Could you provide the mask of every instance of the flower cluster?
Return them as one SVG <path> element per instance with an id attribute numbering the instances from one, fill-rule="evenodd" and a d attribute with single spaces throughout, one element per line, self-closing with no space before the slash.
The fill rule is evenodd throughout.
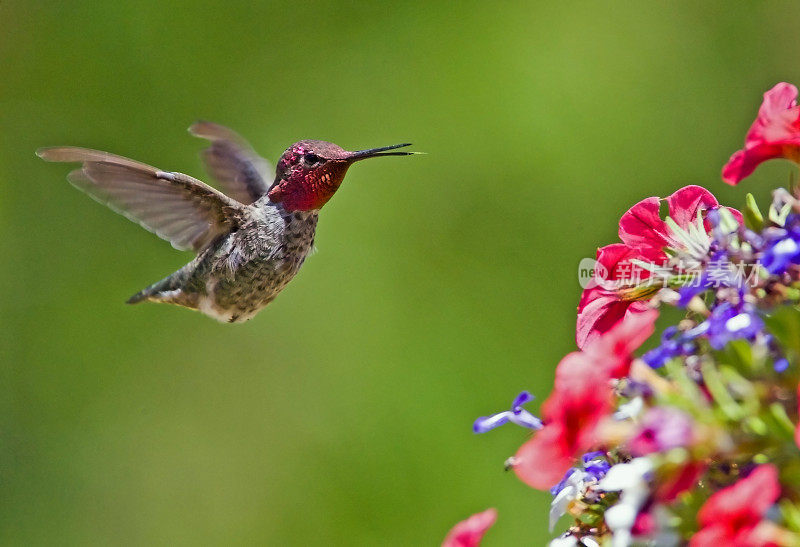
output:
<path id="1" fill-rule="evenodd" d="M 621 216 L 618 242 L 598 249 L 595 276 L 583 291 L 578 308 L 576 339 L 578 348 L 557 364 L 553 391 L 542 405 L 538 417 L 521 407 L 533 398 L 527 391 L 520 394 L 506 411 L 478 419 L 472 428 L 479 434 L 509 422 L 535 431 L 507 463 L 524 483 L 551 494 L 550 529 L 569 518 L 566 530 L 550 542 L 552 547 L 650 545 L 731 546 L 800 546 L 800 431 L 798 413 L 800 370 L 800 193 L 778 189 L 764 214 L 749 193 L 741 211 L 721 206 L 708 189 L 688 185 L 662 200 L 654 196 L 640 201 Z M 756 121 L 747 134 L 744 149 L 734 154 L 723 170 L 723 181 L 736 185 L 766 159 L 784 158 L 800 162 L 800 114 L 796 87 L 782 82 L 766 93 Z M 477 545 L 496 516 L 491 509 L 457 525 L 445 545 Z M 684 311 L 684 318 L 652 338 L 660 311 L 668 305 Z"/>

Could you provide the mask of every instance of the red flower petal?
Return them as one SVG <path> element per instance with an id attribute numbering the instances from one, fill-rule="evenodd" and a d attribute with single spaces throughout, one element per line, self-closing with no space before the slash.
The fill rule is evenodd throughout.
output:
<path id="1" fill-rule="evenodd" d="M 703 539 L 707 536 L 726 539 L 730 545 L 738 538 L 745 537 L 758 525 L 766 511 L 773 505 L 780 495 L 780 487 L 777 469 L 770 463 L 758 467 L 746 477 L 736 483 L 713 494 L 701 508 L 698 514 L 698 521 L 702 528 L 701 533 L 697 534 L 691 543 L 695 547 L 710 545 Z"/>
<path id="2" fill-rule="evenodd" d="M 557 367 L 553 392 L 541 407 L 545 425 L 533 438 L 522 446 L 517 454 L 514 469 L 519 478 L 534 488 L 546 490 L 558 482 L 573 463 L 576 456 L 596 444 L 595 429 L 601 419 L 609 414 L 613 406 L 613 395 L 606 370 L 596 362 L 595 358 L 583 352 L 573 352 L 564 357 Z"/>
<path id="3" fill-rule="evenodd" d="M 662 249 L 666 245 L 667 229 L 666 225 L 660 216 L 660 199 L 656 197 L 651 197 L 640 201 L 623 214 L 619 222 L 619 229 L 618 233 L 621 240 L 630 247 L 644 253 L 649 260 L 657 260 L 665 258 Z"/>
<path id="4" fill-rule="evenodd" d="M 691 547 L 722 547 L 730 544 L 731 539 L 723 526 L 711 526 L 702 529 L 693 535 L 690 540 L 689 545 Z"/>
<path id="5" fill-rule="evenodd" d="M 579 311 L 576 328 L 576 342 L 579 348 L 584 348 L 620 322 L 630 314 L 636 314 L 649 308 L 645 302 L 622 301 L 617 295 L 598 295 L 594 300 Z"/>
<path id="6" fill-rule="evenodd" d="M 660 199 L 656 197 L 650 197 L 641 201 L 629 209 L 621 218 L 619 224 L 619 238 L 630 247 L 636 250 L 649 260 L 659 262 L 665 258 L 663 248 L 668 244 L 669 230 L 666 224 L 659 214 Z M 665 199 L 669 209 L 669 216 L 680 228 L 686 228 L 697 219 L 697 213 L 720 206 L 717 200 L 706 188 L 694 185 L 688 185 L 676 191 Z"/>
<path id="7" fill-rule="evenodd" d="M 708 466 L 701 462 L 692 462 L 682 467 L 676 474 L 667 478 L 658 485 L 654 496 L 660 501 L 667 503 L 674 501 L 679 495 L 695 486 Z"/>
<path id="8" fill-rule="evenodd" d="M 669 207 L 669 215 L 680 227 L 685 228 L 691 223 L 695 222 L 698 212 L 718 207 L 719 203 L 712 193 L 702 187 L 694 185 L 689 185 L 678 190 L 665 199 Z"/>
<path id="9" fill-rule="evenodd" d="M 649 308 L 646 303 L 639 301 L 623 300 L 618 293 L 609 282 L 635 283 L 636 280 L 643 281 L 649 278 L 650 272 L 632 264 L 631 259 L 642 258 L 637 251 L 624 244 L 610 244 L 598 249 L 596 275 L 594 283 L 583 291 L 579 305 L 576 328 L 576 342 L 579 348 L 583 348 L 592 341 L 615 326 L 628 315 L 639 313 Z"/>
<path id="10" fill-rule="evenodd" d="M 746 144 L 750 145 L 764 141 L 782 141 L 795 137 L 797 113 L 796 109 L 798 94 L 798 90 L 794 85 L 784 82 L 780 82 L 771 89 L 764 93 L 764 99 L 759 109 L 757 118 L 746 135 Z"/>
<path id="11" fill-rule="evenodd" d="M 605 368 L 597 362 L 597 356 L 590 355 L 585 352 L 572 352 L 561 360 L 556 369 L 553 392 L 542 405 L 542 413 L 545 423 L 560 422 L 566 429 L 567 446 L 575 452 L 589 447 L 586 437 L 601 418 L 608 414 L 613 404 L 612 390 L 609 385 L 610 378 Z"/>
<path id="12" fill-rule="evenodd" d="M 490 508 L 482 512 L 475 514 L 465 520 L 460 522 L 453 527 L 446 537 L 442 544 L 443 547 L 475 547 L 479 546 L 482 539 L 487 530 L 495 523 L 497 516 L 497 512 L 494 508 Z"/>
<path id="13" fill-rule="evenodd" d="M 660 266 L 668 259 L 663 249 L 669 244 L 673 236 L 667 224 L 660 216 L 660 198 L 650 197 L 639 202 L 624 213 L 619 222 L 619 236 L 623 243 L 609 245 L 598 249 L 594 282 L 583 291 L 579 304 L 576 328 L 576 340 L 578 347 L 582 349 L 626 318 L 650 309 L 645 303 L 658 287 L 650 293 L 646 291 L 636 294 L 625 290 L 625 286 L 636 286 L 650 278 L 651 272 L 633 263 L 632 260 L 640 260 Z M 678 190 L 665 199 L 669 209 L 669 217 L 679 226 L 685 229 L 707 210 L 719 207 L 717 199 L 705 188 L 690 184 Z M 727 208 L 740 224 L 743 217 L 738 210 Z M 712 229 L 706 221 L 705 230 Z"/>
<path id="14" fill-rule="evenodd" d="M 783 82 L 778 84 L 764 94 L 764 98 L 757 117 L 746 136 L 744 149 L 734 153 L 722 171 L 722 178 L 727 184 L 735 185 L 751 174 L 760 163 L 767 160 L 781 157 L 800 161 L 800 110 L 797 106 L 798 89 L 794 86 Z"/>
<path id="15" fill-rule="evenodd" d="M 572 465 L 577 456 L 598 444 L 596 433 L 598 423 L 613 411 L 614 396 L 610 380 L 627 374 L 631 360 L 631 353 L 652 334 L 658 313 L 648 308 L 630 317 L 589 344 L 584 351 L 571 352 L 561 360 L 556 369 L 553 392 L 544 403 L 541 410 L 545 426 L 518 450 L 515 460 L 514 469 L 519 478 L 534 488 L 546 490 L 558 482 Z"/>
<path id="16" fill-rule="evenodd" d="M 564 432 L 559 423 L 545 425 L 534 437 L 521 446 L 515 456 L 514 471 L 521 480 L 532 487 L 541 490 L 547 490 L 559 482 L 568 469 L 573 465 L 574 458 L 563 442 Z"/>
<path id="17" fill-rule="evenodd" d="M 736 185 L 742 180 L 754 172 L 757 166 L 766 160 L 779 158 L 783 156 L 783 146 L 764 144 L 759 144 L 748 150 L 740 150 L 733 154 L 727 164 L 723 167 L 722 174 L 722 180 L 731 185 Z"/>
<path id="18" fill-rule="evenodd" d="M 632 353 L 642 345 L 654 332 L 658 311 L 650 307 L 644 302 L 635 302 L 617 325 L 607 331 L 604 335 L 596 337 L 584 347 L 584 351 L 595 359 L 597 365 L 603 367 L 607 375 L 612 378 L 620 378 L 628 375 L 632 358 Z"/>
<path id="19" fill-rule="evenodd" d="M 656 520 L 650 511 L 642 511 L 637 515 L 633 526 L 631 530 L 632 535 L 636 537 L 649 536 L 658 530 Z"/>
<path id="20" fill-rule="evenodd" d="M 799 448 L 800 446 L 800 423 L 799 423 L 795 431 L 795 441 Z"/>

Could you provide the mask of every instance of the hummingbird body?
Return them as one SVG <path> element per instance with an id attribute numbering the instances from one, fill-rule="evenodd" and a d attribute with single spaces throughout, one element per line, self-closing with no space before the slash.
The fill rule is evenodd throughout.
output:
<path id="1" fill-rule="evenodd" d="M 256 203 L 250 206 L 251 218 L 245 221 L 240 229 L 225 236 L 216 245 L 210 246 L 180 270 L 131 297 L 127 303 L 137 303 L 145 300 L 175 304 L 197 310 L 220 321 L 239 322 L 248 320 L 274 299 L 297 273 L 313 245 L 318 216 L 316 212 L 286 212 L 282 205 L 267 201 L 264 205 Z"/>
<path id="2" fill-rule="evenodd" d="M 267 183 L 268 164 L 240 137 L 229 129 L 207 122 L 199 122 L 189 129 L 193 134 L 209 139 L 213 144 L 201 154 L 208 169 L 227 191 L 226 195 L 187 175 L 167 172 L 115 155 L 81 148 L 61 147 L 38 150 L 37 154 L 49 161 L 75 161 L 84 163 L 82 168 L 72 172 L 68 178 L 73 185 L 173 244 L 175 248 L 196 250 L 196 258 L 174 273 L 131 297 L 127 303 L 147 301 L 169 303 L 197 310 L 220 321 L 239 322 L 248 320 L 273 300 L 297 273 L 313 246 L 319 210 L 337 190 L 349 166 L 360 159 L 385 155 L 406 155 L 410 152 L 385 152 L 407 144 L 348 153 L 334 144 L 321 141 L 299 141 L 285 151 L 278 163 L 276 175 L 271 185 Z"/>

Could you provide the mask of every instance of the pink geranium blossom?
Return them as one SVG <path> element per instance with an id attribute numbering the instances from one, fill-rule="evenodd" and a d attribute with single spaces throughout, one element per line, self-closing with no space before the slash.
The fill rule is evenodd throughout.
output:
<path id="1" fill-rule="evenodd" d="M 603 336 L 598 337 L 595 341 L 584 348 L 584 353 L 594 357 L 595 363 L 603 369 L 610 378 L 620 378 L 628 376 L 633 357 L 632 353 L 642 345 L 654 332 L 655 322 L 658 316 L 658 310 L 648 308 L 639 312 L 630 315 Z"/>
<path id="2" fill-rule="evenodd" d="M 744 149 L 740 150 L 733 154 L 722 170 L 722 178 L 727 184 L 735 185 L 751 174 L 760 163 L 769 159 L 784 158 L 800 162 L 800 108 L 797 104 L 798 90 L 794 85 L 783 82 L 776 85 L 764 94 L 764 99 L 757 116 L 746 136 Z"/>
<path id="3" fill-rule="evenodd" d="M 519 449 L 515 457 L 514 470 L 521 479 L 532 487 L 545 490 L 557 483 L 574 462 L 576 457 L 598 443 L 597 427 L 601 420 L 609 415 L 613 409 L 614 396 L 610 380 L 627 375 L 630 367 L 631 354 L 653 331 L 657 313 L 654 309 L 640 315 L 631 316 L 592 342 L 582 351 L 571 352 L 557 366 L 553 391 L 542 406 L 544 427 Z"/>
<path id="4" fill-rule="evenodd" d="M 497 512 L 494 508 L 490 508 L 482 512 L 475 514 L 464 520 L 456 524 L 450 531 L 443 542 L 441 547 L 475 547 L 479 546 L 484 535 L 491 526 L 495 523 L 497 516 Z"/>
<path id="5" fill-rule="evenodd" d="M 650 197 L 640 201 L 623 214 L 619 222 L 619 236 L 622 242 L 599 248 L 597 254 L 597 265 L 595 278 L 583 292 L 579 303 L 576 331 L 576 341 L 579 348 L 583 348 L 590 342 L 628 316 L 643 312 L 650 307 L 646 301 L 651 298 L 660 287 L 659 282 L 650 282 L 651 272 L 635 264 L 636 260 L 662 266 L 666 264 L 668 259 L 664 249 L 668 247 L 697 257 L 708 252 L 710 227 L 705 221 L 699 235 L 690 227 L 698 223 L 698 216 L 703 219 L 707 211 L 718 208 L 718 200 L 707 190 L 699 186 L 689 185 L 678 190 L 663 200 L 667 205 L 671 224 L 660 217 L 661 198 Z M 741 213 L 733 209 L 728 209 L 741 224 Z"/>
<path id="6" fill-rule="evenodd" d="M 732 485 L 713 494 L 701 508 L 698 514 L 698 521 L 701 527 L 700 531 L 693 536 L 690 542 L 690 547 L 717 547 L 723 545 L 734 545 L 744 547 L 751 547 L 765 546 L 764 542 L 755 537 L 755 531 L 767 510 L 775 503 L 781 493 L 777 469 L 770 463 L 758 467 L 745 478 Z"/>
<path id="7" fill-rule="evenodd" d="M 656 499 L 662 502 L 668 503 L 676 500 L 678 496 L 696 486 L 708 466 L 703 462 L 690 462 L 664 478 L 658 486 L 654 494 Z"/>
<path id="8" fill-rule="evenodd" d="M 636 433 L 627 443 L 628 449 L 633 456 L 641 456 L 657 452 L 663 452 L 673 448 L 686 447 L 690 444 L 693 438 L 693 424 L 691 416 L 676 408 L 665 406 L 658 406 L 648 410 L 646 414 L 642 417 Z"/>
<path id="9" fill-rule="evenodd" d="M 639 252 L 644 259 L 659 264 L 663 263 L 667 258 L 663 248 L 668 247 L 679 250 L 686 245 L 659 214 L 661 199 L 657 197 L 651 197 L 640 201 L 623 214 L 619 222 L 619 236 L 622 242 Z M 712 193 L 700 186 L 690 185 L 678 190 L 662 200 L 668 205 L 668 216 L 681 230 L 686 230 L 697 221 L 698 214 L 704 217 L 705 212 L 719 207 L 719 203 Z M 735 216 L 741 219 L 741 215 L 737 211 L 731 210 Z M 706 226 L 707 232 L 710 227 Z"/>
<path id="10" fill-rule="evenodd" d="M 613 405 L 613 396 L 608 375 L 590 356 L 583 352 L 574 352 L 567 355 L 557 366 L 554 391 L 541 407 L 545 423 L 543 429 L 521 447 L 516 456 L 514 470 L 521 479 L 532 487 L 545 490 L 556 484 L 573 462 L 575 457 L 595 443 L 595 429 L 600 420 L 609 414 Z"/>
<path id="11" fill-rule="evenodd" d="M 635 299 L 632 295 L 626 295 L 621 289 L 626 280 L 635 279 L 647 280 L 651 273 L 633 264 L 630 260 L 642 258 L 639 252 L 621 243 L 606 246 L 598 249 L 596 259 L 598 266 L 597 271 L 606 274 L 605 279 L 595 279 L 583 292 L 579 303 L 576 330 L 576 341 L 579 348 L 583 348 L 616 325 L 626 317 L 643 312 L 650 308 L 647 302 Z"/>

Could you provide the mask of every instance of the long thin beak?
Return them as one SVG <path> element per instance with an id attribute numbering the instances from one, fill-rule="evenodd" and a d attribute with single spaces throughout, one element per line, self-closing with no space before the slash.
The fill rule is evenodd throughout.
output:
<path id="1" fill-rule="evenodd" d="M 351 153 L 347 159 L 350 161 L 357 161 L 369 158 L 383 156 L 402 156 L 415 154 L 415 152 L 386 152 L 386 151 L 408 146 L 412 143 L 403 143 L 394 145 L 357 151 Z"/>

